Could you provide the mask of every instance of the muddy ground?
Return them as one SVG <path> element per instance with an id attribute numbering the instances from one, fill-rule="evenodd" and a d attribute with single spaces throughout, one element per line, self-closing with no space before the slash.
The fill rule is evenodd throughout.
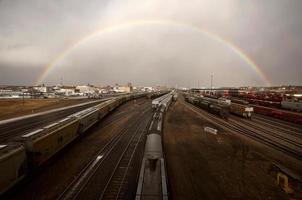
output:
<path id="1" fill-rule="evenodd" d="M 11 118 L 33 113 L 40 112 L 52 109 L 68 106 L 77 104 L 82 103 L 89 101 L 88 99 L 26 99 L 25 98 L 24 103 L 22 99 L 15 99 L 3 100 L 4 99 L 0 100 L 0 120 Z"/>
<path id="2" fill-rule="evenodd" d="M 179 99 L 175 104 L 171 106 L 165 118 L 164 131 L 164 146 L 167 166 L 170 194 L 173 199 L 241 199 L 302 199 L 301 193 L 297 192 L 290 195 L 285 193 L 280 186 L 276 184 L 276 172 L 271 160 L 265 157 L 259 149 L 255 148 L 253 144 L 245 141 L 236 136 L 218 128 L 201 118 L 183 105 L 183 99 Z M 218 129 L 217 135 L 203 131 L 206 126 Z"/>

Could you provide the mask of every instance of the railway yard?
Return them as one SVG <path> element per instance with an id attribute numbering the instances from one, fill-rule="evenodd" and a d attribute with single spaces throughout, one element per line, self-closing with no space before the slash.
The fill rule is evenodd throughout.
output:
<path id="1" fill-rule="evenodd" d="M 218 118 L 214 115 L 204 111 L 199 108 L 180 99 L 175 105 L 171 107 L 165 120 L 164 133 L 164 144 L 167 161 L 167 168 L 171 193 L 173 199 L 280 199 L 301 199 L 301 177 L 302 171 L 301 152 L 301 127 L 289 126 L 288 123 L 282 124 L 278 121 L 257 116 L 250 121 L 244 122 L 246 119 L 239 118 L 234 116 L 230 117 L 227 122 Z M 290 181 L 291 189 L 296 190 L 293 196 L 288 195 L 282 191 L 282 186 L 277 186 L 277 175 L 286 174 Z M 217 130 L 217 132 L 209 132 L 205 130 L 205 126 Z M 281 143 L 290 148 L 283 149 Z M 283 137 L 278 135 L 282 133 Z M 272 141 L 269 144 L 267 140 Z M 259 136 L 263 134 L 263 138 Z"/>
<path id="2" fill-rule="evenodd" d="M 173 92 L 163 92 L 155 95 L 135 94 L 94 101 L 79 106 L 56 110 L 39 115 L 0 123 L 0 143 L 7 144 L 0 147 L 0 172 L 7 175 L 0 183 L 0 187 L 7 187 L 2 191 L 4 199 L 106 199 L 274 199 L 302 199 L 302 125 L 254 113 L 252 106 L 228 102 L 191 96 Z"/>
<path id="3" fill-rule="evenodd" d="M 142 149 L 142 137 L 143 129 L 151 116 L 150 100 L 140 99 L 135 102 L 133 101 L 121 106 L 103 121 L 92 128 L 89 134 L 70 145 L 70 148 L 65 150 L 48 163 L 38 172 L 8 194 L 6 199 L 64 199 L 75 198 L 80 199 L 82 195 L 88 195 L 83 199 L 96 199 L 92 196 L 97 196 L 103 194 L 101 188 L 103 188 L 104 195 L 108 195 L 113 186 L 109 185 L 115 181 L 113 175 L 120 172 L 115 170 L 115 164 L 125 165 L 127 161 L 119 160 L 122 158 L 128 158 L 129 154 L 133 154 L 134 147 Z M 100 158 L 99 155 L 105 158 L 98 165 L 96 169 L 94 162 Z M 134 178 L 134 183 L 129 182 L 128 187 L 136 187 Z M 93 176 L 90 172 L 100 176 L 102 177 Z M 136 162 L 137 167 L 139 167 L 140 162 Z M 134 131 L 137 135 L 132 135 Z M 81 183 L 85 180 L 85 184 Z"/>

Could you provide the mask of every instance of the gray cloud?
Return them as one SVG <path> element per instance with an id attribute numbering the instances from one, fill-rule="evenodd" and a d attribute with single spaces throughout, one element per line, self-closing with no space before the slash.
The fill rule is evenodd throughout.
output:
<path id="1" fill-rule="evenodd" d="M 123 23 L 135 20 L 171 20 L 200 27 L 210 31 L 237 45 L 259 65 L 273 84 L 302 84 L 301 74 L 302 32 L 302 2 L 298 0 L 287 1 L 281 0 L 250 0 L 242 2 L 241 0 L 193 0 L 187 3 L 180 0 L 169 1 L 151 0 L 142 1 L 136 0 L 114 0 L 102 1 L 92 0 L 83 2 L 79 0 L 51 0 L 47 1 L 29 0 L 25 3 L 21 0 L 1 0 L 0 8 L 0 84 L 33 84 L 43 69 L 67 48 L 84 37 L 101 28 L 115 24 Z M 222 44 L 199 33 L 182 27 L 163 25 L 150 25 L 123 28 L 117 31 L 101 34 L 75 49 L 60 61 L 43 82 L 51 84 L 58 83 L 62 77 L 65 83 L 71 84 L 84 83 L 106 84 L 132 82 L 137 84 L 146 85 L 164 84 L 173 85 L 196 86 L 198 82 L 202 85 L 208 86 L 210 74 L 214 74 L 214 84 L 219 86 L 258 85 L 265 84 L 254 71 L 237 55 Z"/>

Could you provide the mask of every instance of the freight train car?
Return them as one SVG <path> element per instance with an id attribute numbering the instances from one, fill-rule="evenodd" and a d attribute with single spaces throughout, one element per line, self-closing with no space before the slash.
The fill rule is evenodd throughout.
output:
<path id="1" fill-rule="evenodd" d="M 219 116 L 224 119 L 228 119 L 229 113 L 229 107 L 224 103 L 219 103 L 218 105 L 219 100 L 215 99 L 208 98 L 202 97 L 197 97 L 187 96 L 185 99 L 190 103 L 195 105 L 209 112 Z"/>
<path id="2" fill-rule="evenodd" d="M 214 114 L 218 115 L 222 118 L 224 119 L 228 119 L 229 113 L 229 109 L 227 107 L 223 106 L 221 106 L 213 104 L 209 104 L 207 110 L 208 108 L 208 111 Z"/>
<path id="3" fill-rule="evenodd" d="M 178 95 L 176 92 L 173 94 L 173 101 L 177 101 Z"/>
<path id="4" fill-rule="evenodd" d="M 79 133 L 83 133 L 89 128 L 95 124 L 99 119 L 99 110 L 94 107 L 87 109 L 83 111 L 79 112 L 74 115 L 73 116 L 77 118 L 79 121 L 80 125 L 78 131 Z"/>
<path id="5" fill-rule="evenodd" d="M 110 105 L 106 102 L 107 103 L 100 104 L 94 107 L 98 110 L 99 114 L 99 119 L 101 119 L 107 115 L 110 111 Z"/>
<path id="6" fill-rule="evenodd" d="M 171 93 L 167 93 L 169 94 L 166 94 L 157 98 L 153 100 L 152 101 L 152 108 L 156 109 L 157 108 L 162 104 L 160 103 L 166 99 L 166 98 L 170 98 L 171 97 Z"/>
<path id="7" fill-rule="evenodd" d="M 4 145 L 0 145 L 0 195 L 2 194 L 22 179 L 23 179 L 27 172 L 27 163 L 25 149 L 21 144 L 15 143 L 11 143 Z"/>
<path id="8" fill-rule="evenodd" d="M 254 112 L 259 114 L 268 116 L 276 118 L 287 121 L 299 124 L 302 124 L 302 114 L 278 109 L 254 105 Z"/>
<path id="9" fill-rule="evenodd" d="M 39 129 L 29 133 L 22 135 L 20 138 L 16 139 L 16 141 L 24 144 L 29 160 L 28 161 L 30 166 L 34 168 L 38 167 L 42 164 L 52 156 L 72 141 L 78 136 L 79 120 L 74 117 L 67 117 L 57 122 L 47 126 L 42 129 Z"/>
<path id="10" fill-rule="evenodd" d="M 244 105 L 232 102 L 230 106 L 230 112 L 233 114 L 246 118 L 251 119 L 253 111 L 254 111 L 253 107 L 246 105 Z"/>
<path id="11" fill-rule="evenodd" d="M 163 158 L 162 141 L 160 134 L 150 134 L 147 136 L 144 155 L 141 167 L 136 195 L 136 200 L 153 199 L 158 199 L 167 200 L 168 198 L 167 179 L 166 175 L 164 157 Z"/>
<path id="12" fill-rule="evenodd" d="M 301 112 L 302 110 L 302 102 L 288 101 L 281 101 L 281 107 L 285 109 L 287 109 L 293 111 Z"/>
<path id="13" fill-rule="evenodd" d="M 0 145 L 0 195 L 21 180 L 27 173 L 27 171 L 31 171 L 40 166 L 52 157 L 56 153 L 73 141 L 82 133 L 111 111 L 112 110 L 125 101 L 140 97 L 144 95 L 142 92 L 137 94 L 129 95 L 124 98 L 115 97 L 113 99 L 72 115 L 42 128 L 23 135 L 13 140 L 13 142 L 6 145 Z"/>
<path id="14" fill-rule="evenodd" d="M 111 101 L 110 99 L 109 107 L 109 111 L 112 111 L 113 110 L 120 105 L 121 102 L 125 102 L 126 100 L 127 99 L 122 100 L 124 99 L 119 100 L 121 99 L 112 99 Z"/>
<path id="15" fill-rule="evenodd" d="M 165 99 L 163 99 L 161 103 L 160 102 L 161 106 L 163 106 L 166 112 L 169 107 L 172 101 L 172 95 L 170 94 L 168 95 L 167 95 Z"/>
<path id="16" fill-rule="evenodd" d="M 263 106 L 271 107 L 276 108 L 280 108 L 281 106 L 281 102 L 273 101 L 266 100 L 252 99 L 246 99 L 249 103 L 258 105 Z"/>

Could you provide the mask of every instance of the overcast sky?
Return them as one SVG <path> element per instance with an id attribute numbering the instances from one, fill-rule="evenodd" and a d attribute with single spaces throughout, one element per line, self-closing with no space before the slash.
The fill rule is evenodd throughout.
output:
<path id="1" fill-rule="evenodd" d="M 102 34 L 98 34 L 75 48 L 56 62 L 51 70 L 42 82 L 48 84 L 57 84 L 62 80 L 64 84 L 89 84 L 104 85 L 118 83 L 123 84 L 130 82 L 136 85 L 174 85 L 190 87 L 210 85 L 210 75 L 214 74 L 214 86 L 227 86 L 266 85 L 265 81 L 237 54 L 220 41 L 214 39 L 189 26 L 199 27 L 212 33 L 237 46 L 259 66 L 272 85 L 289 84 L 295 84 L 302 85 L 302 11 L 302 0 L 192 0 L 188 1 L 178 0 L 86 0 L 0 0 L 0 84 L 30 85 L 35 83 L 45 67 L 51 63 L 68 48 L 82 39 L 96 31 L 113 25 L 124 24 L 136 20 L 144 20 L 171 21 L 187 25 L 165 24 L 144 24 L 124 26 Z"/>

